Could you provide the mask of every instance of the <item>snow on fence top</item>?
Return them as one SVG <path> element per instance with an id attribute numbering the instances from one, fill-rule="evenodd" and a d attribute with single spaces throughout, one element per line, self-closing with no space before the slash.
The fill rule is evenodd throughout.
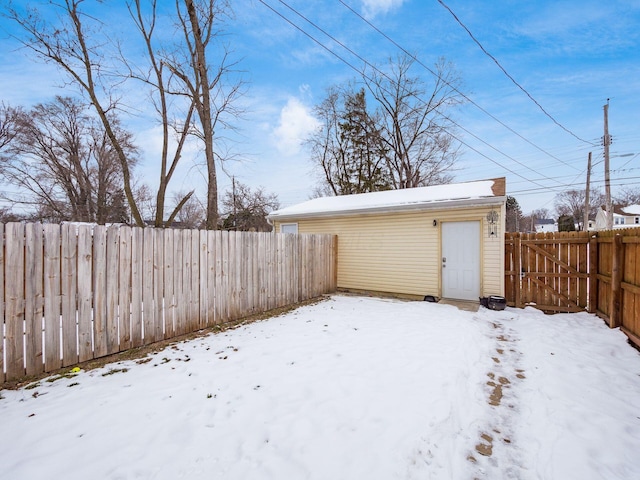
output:
<path id="1" fill-rule="evenodd" d="M 505 195 L 504 178 L 488 180 L 403 189 L 357 194 L 317 198 L 272 212 L 269 216 L 270 220 L 284 217 L 359 211 L 398 209 L 416 207 L 436 207 L 453 202 L 458 203 L 471 203 L 475 200 L 484 199 L 494 199 Z"/>

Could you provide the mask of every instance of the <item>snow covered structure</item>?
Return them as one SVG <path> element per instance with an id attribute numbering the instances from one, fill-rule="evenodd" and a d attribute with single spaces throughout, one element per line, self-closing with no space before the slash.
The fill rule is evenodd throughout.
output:
<path id="1" fill-rule="evenodd" d="M 558 222 L 553 219 L 540 219 L 535 222 L 534 227 L 535 232 L 538 233 L 554 232 L 558 232 Z"/>
<path id="2" fill-rule="evenodd" d="M 428 296 L 478 301 L 479 297 L 491 295 L 504 295 L 504 244 L 506 197 L 505 177 L 489 180 L 331 197 L 318 198 L 272 212 L 268 217 L 278 233 L 329 233 L 337 235 L 338 242 L 337 269 L 337 287 L 342 290 L 384 293 L 421 298 Z"/>
<path id="3" fill-rule="evenodd" d="M 640 227 L 640 205 L 629 205 L 631 206 L 622 207 L 614 206 L 613 213 L 613 229 L 620 229 L 625 228 Z M 596 230 L 607 230 L 607 213 L 604 207 L 600 207 L 596 213 L 595 226 Z"/>

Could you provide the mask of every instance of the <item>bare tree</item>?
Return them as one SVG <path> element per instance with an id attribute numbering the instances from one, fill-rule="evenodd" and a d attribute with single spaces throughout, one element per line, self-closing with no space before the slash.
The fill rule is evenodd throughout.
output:
<path id="1" fill-rule="evenodd" d="M 167 40 L 157 41 L 157 32 L 162 28 L 158 22 L 155 0 L 143 5 L 142 0 L 133 0 L 129 7 L 133 24 L 138 31 L 146 55 L 144 60 L 129 58 L 117 41 L 95 17 L 85 14 L 80 7 L 84 0 L 64 0 L 60 3 L 51 3 L 61 21 L 56 25 L 46 20 L 54 15 L 43 16 L 36 10 L 8 8 L 8 17 L 15 21 L 28 36 L 23 43 L 39 57 L 60 67 L 89 100 L 101 121 L 121 165 L 124 190 L 133 218 L 138 225 L 143 226 L 144 222 L 137 205 L 130 160 L 124 147 L 120 143 L 111 119 L 114 111 L 128 111 L 121 92 L 132 89 L 139 93 L 141 85 L 148 92 L 163 130 L 162 150 L 159 172 L 159 186 L 156 194 L 155 225 L 160 226 L 171 223 L 193 192 L 188 192 L 175 207 L 165 221 L 165 204 L 168 186 L 190 136 L 195 135 L 203 141 L 208 170 L 209 209 L 214 227 L 217 216 L 217 184 L 213 138 L 215 125 L 223 120 L 223 114 L 233 111 L 233 100 L 239 92 L 239 86 L 223 91 L 221 78 L 229 71 L 226 52 L 218 69 L 213 73 L 207 61 L 208 46 L 220 33 L 215 27 L 221 14 L 229 9 L 227 0 L 176 0 L 177 20 L 185 35 L 176 44 Z M 119 56 L 120 62 L 110 61 Z M 139 82 L 136 87 L 130 81 Z"/>
<path id="2" fill-rule="evenodd" d="M 552 218 L 552 214 L 548 209 L 544 208 L 540 208 L 531 211 L 530 216 L 531 216 L 537 219 L 548 219 Z"/>
<path id="3" fill-rule="evenodd" d="M 621 190 L 618 195 L 617 194 L 613 202 L 617 205 L 623 206 L 636 205 L 640 204 L 640 189 L 635 189 L 627 188 Z"/>
<path id="4" fill-rule="evenodd" d="M 88 114 L 86 108 L 78 101 L 69 97 L 57 97 L 52 103 L 36 105 L 31 111 L 21 113 L 17 122 L 16 133 L 10 148 L 11 157 L 6 159 L 0 172 L 4 181 L 14 187 L 18 187 L 22 193 L 19 197 L 12 195 L 12 202 L 33 206 L 42 218 L 50 221 L 127 222 L 128 214 L 122 190 L 122 174 L 116 153 L 101 124 Z M 131 164 L 136 157 L 130 134 L 120 127 L 117 119 L 111 118 L 111 123 L 120 145 L 124 148 Z"/>
<path id="5" fill-rule="evenodd" d="M 149 99 L 155 110 L 162 129 L 162 146 L 160 163 L 158 188 L 155 195 L 155 205 L 149 206 L 151 192 L 146 188 L 139 194 L 147 206 L 146 210 L 153 215 L 155 227 L 160 227 L 164 226 L 166 196 L 170 181 L 175 172 L 190 133 L 195 106 L 193 101 L 187 101 L 182 115 L 174 116 L 172 109 L 171 94 L 169 87 L 171 73 L 166 70 L 161 54 L 156 51 L 161 49 L 155 43 L 155 33 L 157 29 L 157 18 L 156 1 L 150 2 L 150 12 L 146 16 L 140 0 L 135 0 L 128 8 L 136 28 L 140 33 L 146 53 L 146 63 L 132 62 L 121 52 L 120 58 L 127 71 L 127 76 L 137 80 L 149 87 L 148 91 Z M 186 192 L 184 197 L 177 202 L 166 223 L 171 224 L 178 213 L 176 209 L 183 205 L 194 192 Z"/>
<path id="6" fill-rule="evenodd" d="M 237 230 L 246 231 L 250 230 L 263 231 L 271 231 L 272 227 L 267 221 L 266 217 L 269 212 L 279 208 L 279 202 L 276 195 L 266 193 L 262 187 L 252 191 L 250 187 L 239 182 L 234 181 L 232 189 L 225 192 L 223 200 L 223 209 L 225 217 L 223 224 L 223 228 L 231 230 Z"/>
<path id="7" fill-rule="evenodd" d="M 531 211 L 528 215 L 523 216 L 520 225 L 520 231 L 527 232 L 535 232 L 535 226 L 539 220 L 551 219 L 553 216 L 549 210 L 545 208 L 540 208 Z"/>
<path id="8" fill-rule="evenodd" d="M 31 220 L 29 218 L 15 213 L 9 208 L 0 208 L 0 223 L 16 222 L 25 221 Z"/>
<path id="9" fill-rule="evenodd" d="M 109 113 L 118 108 L 118 98 L 113 85 L 112 74 L 107 67 L 101 46 L 104 39 L 94 30 L 86 26 L 84 22 L 88 19 L 79 8 L 83 0 L 65 0 L 60 4 L 55 4 L 61 12 L 61 24 L 56 26 L 48 23 L 36 9 L 29 9 L 23 14 L 12 6 L 7 9 L 7 16 L 13 20 L 24 30 L 28 37 L 23 43 L 39 57 L 60 67 L 88 99 L 93 106 L 113 147 L 121 166 L 124 190 L 133 218 L 138 225 L 143 226 L 143 220 L 136 205 L 132 189 L 131 164 L 124 146 L 120 144 L 116 130 L 112 124 Z"/>
<path id="10" fill-rule="evenodd" d="M 218 201 L 216 161 L 223 158 L 214 150 L 214 136 L 216 127 L 220 124 L 228 129 L 229 125 L 225 120 L 225 116 L 230 114 L 233 119 L 238 113 L 233 101 L 240 93 L 241 83 L 236 83 L 225 88 L 223 81 L 233 66 L 228 64 L 228 53 L 226 49 L 214 70 L 209 62 L 209 46 L 213 40 L 219 37 L 219 32 L 215 28 L 220 18 L 229 14 L 230 6 L 228 0 L 184 0 L 185 13 L 178 7 L 177 12 L 184 36 L 188 55 L 188 62 L 183 62 L 182 66 L 174 65 L 172 69 L 178 78 L 182 80 L 190 98 L 194 103 L 200 122 L 200 128 L 197 135 L 204 144 L 205 156 L 207 168 L 207 206 L 206 229 L 216 229 L 218 218 Z M 191 75 L 186 74 L 188 65 Z"/>
<path id="11" fill-rule="evenodd" d="M 586 190 L 574 190 L 563 191 L 555 196 L 555 207 L 557 215 L 565 217 L 569 216 L 574 218 L 574 222 L 579 223 L 580 229 L 584 228 L 583 224 L 586 193 Z M 590 190 L 589 207 L 589 218 L 594 219 L 598 208 L 604 204 L 604 196 L 599 190 Z"/>
<path id="12" fill-rule="evenodd" d="M 156 218 L 156 206 L 157 206 L 155 194 L 147 184 L 143 183 L 138 185 L 134 186 L 134 192 L 136 203 L 139 207 L 140 211 L 144 218 L 151 219 Z"/>
<path id="13" fill-rule="evenodd" d="M 179 211 L 172 226 L 177 227 L 191 229 L 202 228 L 205 226 L 206 216 L 206 211 L 202 204 L 197 197 L 191 195 Z M 187 195 L 183 192 L 178 192 L 173 197 L 174 204 L 178 204 Z"/>
<path id="14" fill-rule="evenodd" d="M 339 195 L 340 191 L 335 179 L 340 177 L 344 162 L 345 156 L 344 140 L 340 134 L 339 126 L 340 116 L 340 93 L 338 88 L 332 86 L 329 90 L 326 98 L 314 108 L 314 112 L 320 121 L 320 127 L 312 133 L 307 142 L 311 151 L 311 158 L 322 173 L 321 186 L 318 187 L 318 195 L 327 194 Z"/>
<path id="15" fill-rule="evenodd" d="M 429 87 L 420 77 L 410 75 L 414 60 L 407 56 L 401 56 L 396 60 L 390 60 L 386 73 L 377 68 L 364 72 L 363 77 L 366 86 L 379 106 L 378 110 L 382 128 L 382 135 L 388 151 L 387 159 L 393 187 L 397 189 L 451 182 L 450 172 L 456 161 L 458 150 L 453 138 L 448 132 L 452 130 L 452 123 L 445 112 L 462 103 L 463 98 L 459 91 L 460 80 L 451 64 L 442 59 L 436 65 L 437 74 Z"/>
<path id="16" fill-rule="evenodd" d="M 224 160 L 224 155 L 214 148 L 215 131 L 218 126 L 224 129 L 232 128 L 227 118 L 236 118 L 240 113 L 234 101 L 241 93 L 242 82 L 226 83 L 226 79 L 230 74 L 235 64 L 229 63 L 228 52 L 224 49 L 214 69 L 209 61 L 215 42 L 221 36 L 217 26 L 232 12 L 228 0 L 176 0 L 176 9 L 178 25 L 185 40 L 172 52 L 164 51 L 161 62 L 156 68 L 161 71 L 166 66 L 172 75 L 167 85 L 167 92 L 183 97 L 189 105 L 191 115 L 195 109 L 195 116 L 188 128 L 181 131 L 193 135 L 203 143 L 207 174 L 207 215 L 206 228 L 211 229 L 216 228 L 218 217 L 218 188 L 216 164 Z M 144 21 L 140 11 L 140 2 L 136 0 L 138 25 L 143 27 Z M 145 36 L 150 38 L 153 28 L 146 30 Z M 154 54 L 150 51 L 150 57 Z"/>
<path id="17" fill-rule="evenodd" d="M 16 108 L 0 103 L 0 155 L 6 150 L 17 134 L 17 124 L 22 112 L 21 108 Z M 1 169 L 1 162 L 0 167 Z"/>

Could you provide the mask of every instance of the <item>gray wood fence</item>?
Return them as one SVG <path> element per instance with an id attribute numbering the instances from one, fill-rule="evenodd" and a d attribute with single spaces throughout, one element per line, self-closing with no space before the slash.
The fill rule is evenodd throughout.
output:
<path id="1" fill-rule="evenodd" d="M 9 223 L 0 227 L 0 236 L 3 240 L 0 259 L 0 383 L 58 369 L 213 326 L 302 301 L 336 290 L 336 238 L 332 235 L 301 235 L 243 232 L 183 230 L 65 224 Z"/>

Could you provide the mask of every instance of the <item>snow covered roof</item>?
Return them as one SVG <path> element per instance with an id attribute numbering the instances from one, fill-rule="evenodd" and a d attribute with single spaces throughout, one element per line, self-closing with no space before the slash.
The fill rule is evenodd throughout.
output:
<path id="1" fill-rule="evenodd" d="M 495 204 L 505 201 L 505 177 L 495 179 L 395 190 L 338 196 L 317 198 L 272 212 L 267 218 L 274 220 L 287 219 L 301 217 L 329 216 L 335 214 L 386 212 L 409 210 L 460 207 L 474 205 Z"/>
<path id="2" fill-rule="evenodd" d="M 640 215 L 640 205 L 628 205 L 630 206 L 622 207 L 622 211 L 627 215 Z"/>

